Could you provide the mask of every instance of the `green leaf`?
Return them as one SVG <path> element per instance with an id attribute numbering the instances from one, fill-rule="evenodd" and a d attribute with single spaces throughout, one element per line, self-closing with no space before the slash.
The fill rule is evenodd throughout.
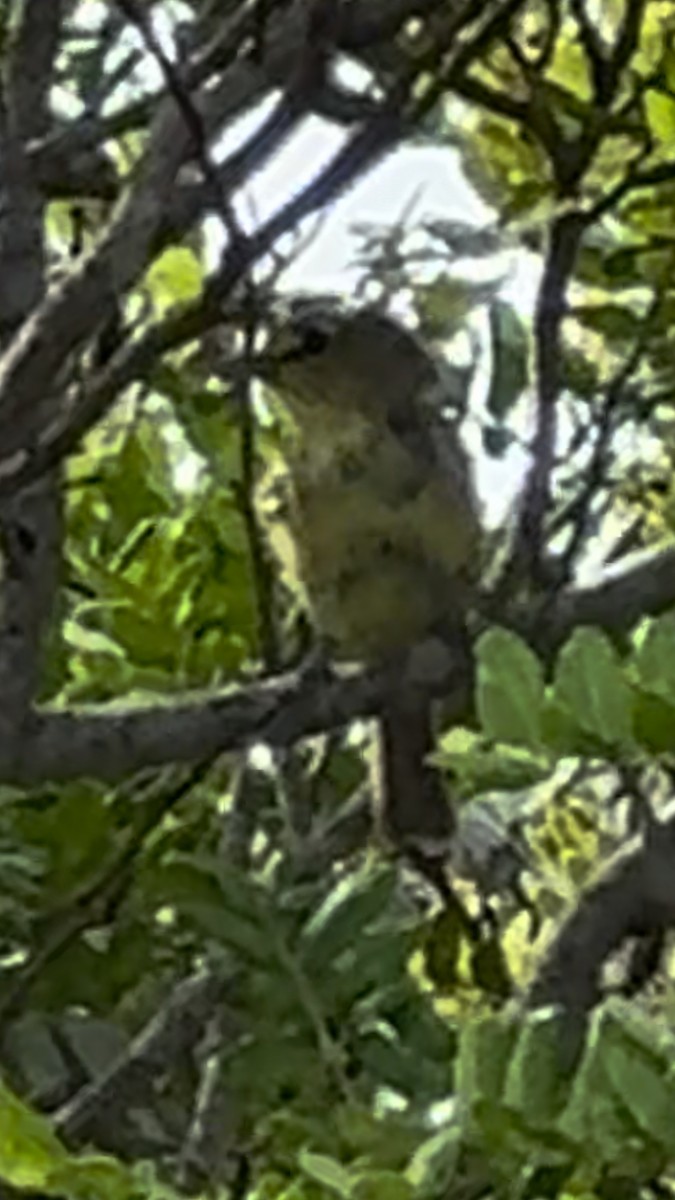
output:
<path id="1" fill-rule="evenodd" d="M 598 370 L 598 365 L 579 350 L 572 346 L 565 346 L 562 362 L 563 378 L 564 386 L 576 395 L 584 399 L 595 397 L 599 391 Z"/>
<path id="2" fill-rule="evenodd" d="M 350 1159 L 356 1158 L 378 1163 L 380 1167 L 400 1171 L 404 1169 L 419 1143 L 419 1132 L 415 1122 L 410 1122 L 406 1113 L 377 1113 L 370 1107 L 364 1108 L 357 1100 L 356 1104 L 350 1104 L 333 1110 L 331 1117 L 331 1129 L 340 1140 L 340 1144 L 348 1148 Z M 317 1114 L 318 1123 L 323 1127 L 322 1114 Z"/>
<path id="3" fill-rule="evenodd" d="M 417 940 L 417 930 L 397 927 L 381 932 L 363 931 L 361 935 L 351 946 L 349 955 L 340 960 L 324 978 L 328 1001 L 337 1008 L 350 1008 L 359 999 L 375 990 L 381 991 L 395 985 L 406 977 L 407 964 Z M 316 986 L 323 992 L 324 979 L 316 979 Z"/>
<path id="4" fill-rule="evenodd" d="M 175 246 L 166 250 L 151 266 L 146 277 L 146 283 L 155 304 L 160 313 L 179 302 L 185 302 L 196 298 L 201 293 L 203 278 L 203 269 L 196 255 L 186 247 Z"/>
<path id="5" fill-rule="evenodd" d="M 524 642 L 515 635 L 503 629 L 493 629 L 481 637 L 477 646 L 477 705 L 480 721 L 486 735 L 496 741 L 523 745 L 532 749 L 540 749 L 542 744 L 541 716 L 544 698 L 544 684 L 542 667 L 534 654 Z"/>
<path id="6" fill-rule="evenodd" d="M 634 688 L 633 724 L 636 740 L 649 754 L 658 755 L 672 751 L 675 747 L 675 704 L 671 704 L 657 696 Z"/>
<path id="7" fill-rule="evenodd" d="M 575 713 L 565 706 L 556 702 L 555 696 L 549 696 L 544 709 L 542 721 L 543 734 L 546 745 L 557 757 L 576 756 L 592 756 L 604 751 L 605 747 L 598 744 L 598 739 L 580 727 Z"/>
<path id="8" fill-rule="evenodd" d="M 302 1149 L 298 1156 L 298 1163 L 301 1170 L 313 1180 L 347 1200 L 351 1196 L 352 1182 L 350 1174 L 341 1164 L 334 1159 L 327 1156 L 310 1152 Z"/>
<path id="9" fill-rule="evenodd" d="M 583 113 L 582 102 L 591 100 L 593 96 L 592 80 L 589 65 L 589 56 L 580 38 L 574 36 L 570 37 L 560 33 L 555 40 L 552 57 L 546 72 L 546 80 L 551 82 L 548 104 L 552 103 L 557 91 L 556 85 L 562 92 L 558 98 L 559 103 L 567 93 L 573 106 Z"/>
<path id="10" fill-rule="evenodd" d="M 457 983 L 457 971 L 463 928 L 460 911 L 454 906 L 448 905 L 431 921 L 428 929 L 425 933 L 423 950 L 425 970 L 430 980 L 442 990 L 452 989 Z"/>
<path id="11" fill-rule="evenodd" d="M 617 653 L 606 635 L 593 628 L 581 628 L 576 631 L 560 653 L 557 660 L 552 700 L 565 710 L 576 727 L 598 741 L 599 745 L 612 750 L 634 749 L 632 726 L 632 698 Z"/>
<path id="12" fill-rule="evenodd" d="M 645 108 L 650 130 L 655 139 L 663 143 L 670 148 L 675 137 L 675 103 L 670 95 L 650 89 L 646 93 L 644 98 Z"/>
<path id="13" fill-rule="evenodd" d="M 272 968 L 275 960 L 274 948 L 263 923 L 257 920 L 255 911 L 245 914 L 230 906 L 214 873 L 183 856 L 179 856 L 162 867 L 151 880 L 152 893 L 156 897 L 156 901 L 175 908 L 180 915 L 193 923 L 203 932 L 254 965 Z"/>
<path id="14" fill-rule="evenodd" d="M 495 747 L 487 745 L 481 736 L 457 726 L 441 738 L 440 745 L 433 756 L 433 761 L 442 769 L 449 770 L 458 782 L 460 790 L 466 798 L 486 791 L 497 790 L 509 791 L 522 789 L 540 782 L 550 774 L 550 765 L 548 758 L 542 755 L 536 756 L 527 750 L 506 745 Z"/>
<path id="15" fill-rule="evenodd" d="M 406 1175 L 410 1180 L 421 1200 L 450 1194 L 451 1185 L 456 1176 L 462 1148 L 462 1130 L 457 1122 L 440 1131 L 424 1141 L 414 1154 L 406 1171 Z"/>
<path id="16" fill-rule="evenodd" d="M 654 1021 L 631 1011 L 616 1002 L 606 1013 L 603 1050 L 603 1068 L 616 1094 L 627 1108 L 646 1138 L 656 1140 L 671 1155 L 675 1144 L 675 1075 L 671 1067 L 675 1046 L 672 1036 L 664 1041 Z"/>
<path id="17" fill-rule="evenodd" d="M 437 1063 L 421 1058 L 419 1054 L 390 1037 L 387 1032 L 378 1030 L 355 1039 L 354 1050 L 356 1058 L 381 1086 L 386 1085 L 414 1098 L 416 1103 L 425 1098 L 437 1097 L 447 1092 L 450 1083 L 448 1063 Z"/>
<path id="18" fill-rule="evenodd" d="M 95 629 L 90 628 L 76 619 L 66 619 L 63 628 L 64 637 L 69 646 L 78 651 L 109 656 L 125 661 L 127 657 L 125 649 L 116 641 L 105 633 Z"/>
<path id="19" fill-rule="evenodd" d="M 550 173 L 545 153 L 534 140 L 520 137 L 515 126 L 499 117 L 481 113 L 475 121 L 454 124 L 454 137 L 459 140 L 462 166 L 466 178 L 488 205 L 499 209 L 502 217 L 530 212 L 551 194 Z"/>
<path id="20" fill-rule="evenodd" d="M 634 1143 L 638 1130 L 623 1100 L 608 1083 L 604 1064 L 608 1029 L 607 1006 L 596 1010 L 592 1017 L 581 1062 L 574 1076 L 568 1103 L 558 1122 L 558 1128 L 563 1135 L 576 1141 L 587 1161 L 593 1162 L 600 1175 L 605 1162 L 618 1164 L 628 1144 Z"/>
<path id="21" fill-rule="evenodd" d="M 413 1195 L 413 1189 L 409 1180 L 401 1173 L 388 1170 L 371 1170 L 360 1172 L 355 1175 L 351 1193 L 353 1200 L 410 1200 Z"/>
<path id="22" fill-rule="evenodd" d="M 356 942 L 368 925 L 386 910 L 396 886 L 396 874 L 391 868 L 368 865 L 339 882 L 300 933 L 299 948 L 308 970 L 317 975 L 339 955 Z"/>
<path id="23" fill-rule="evenodd" d="M 441 1017 L 409 981 L 398 990 L 407 992 L 407 999 L 400 1006 L 396 1005 L 387 1015 L 400 1036 L 402 1043 L 420 1059 L 430 1060 L 438 1063 L 449 1072 L 457 1050 L 457 1031 L 447 1020 Z"/>
<path id="24" fill-rule="evenodd" d="M 428 284 L 421 286 L 416 292 L 416 305 L 420 320 L 428 337 L 452 336 L 461 328 L 467 315 L 472 309 L 493 299 L 497 284 L 493 282 L 479 282 L 462 279 L 445 274 Z"/>
<path id="25" fill-rule="evenodd" d="M 68 1071 L 51 1031 L 49 1022 L 45 1017 L 34 1012 L 29 1012 L 12 1023 L 12 1053 L 13 1061 L 21 1074 L 22 1082 L 35 1094 L 43 1094 L 49 1090 L 66 1087 L 68 1083 Z"/>
<path id="26" fill-rule="evenodd" d="M 573 310 L 574 316 L 584 325 L 590 329 L 605 336 L 611 341 L 617 341 L 623 343 L 634 340 L 639 330 L 640 323 L 636 314 L 625 306 L 610 303 L 602 305 L 576 305 Z"/>
<path id="27" fill-rule="evenodd" d="M 513 984 L 508 971 L 505 955 L 498 937 L 495 933 L 491 932 L 471 948 L 470 959 L 471 971 L 475 985 L 489 997 L 504 1000 L 513 993 Z"/>
<path id="28" fill-rule="evenodd" d="M 561 1109 L 567 1095 L 569 1072 L 564 1070 L 563 1058 L 566 1017 L 559 1010 L 547 1008 L 528 1013 L 509 1063 L 503 1098 L 505 1103 L 522 1114 L 526 1121 L 534 1126 L 550 1124 Z"/>
<path id="29" fill-rule="evenodd" d="M 149 900 L 158 905 L 171 905 L 180 909 L 185 901 L 195 900 L 222 908 L 223 900 L 218 881 L 213 872 L 196 862 L 189 856 L 170 852 L 164 855 L 162 863 L 145 880 L 145 893 Z"/>
<path id="30" fill-rule="evenodd" d="M 138 1182 L 124 1164 L 108 1156 L 94 1154 L 70 1159 L 50 1177 L 50 1188 L 56 1196 L 68 1196 L 69 1200 L 91 1200 L 93 1196 L 98 1200 L 136 1200 L 139 1194 Z M 168 1188 L 164 1194 L 165 1200 L 175 1195 Z M 151 1193 L 143 1189 L 143 1194 L 149 1196 L 158 1192 Z"/>
<path id="31" fill-rule="evenodd" d="M 22 1102 L 0 1082 L 0 1177 L 11 1186 L 39 1191 L 47 1188 L 51 1173 L 67 1161 L 66 1151 L 53 1132 L 47 1119 L 34 1112 Z"/>
<path id="32" fill-rule="evenodd" d="M 463 1104 L 471 1108 L 484 1098 L 497 1103 L 502 1094 L 508 1065 L 519 1035 L 520 1022 L 514 1013 L 501 1012 L 470 1021 L 462 1030 L 456 1068 L 457 1094 Z"/>
<path id="33" fill-rule="evenodd" d="M 487 409 L 495 418 L 502 420 L 507 416 L 527 385 L 529 374 L 529 340 L 522 320 L 511 305 L 500 299 L 495 299 L 489 308 L 489 324 L 490 328 L 492 369 L 486 403 Z"/>
<path id="34" fill-rule="evenodd" d="M 675 613 L 668 613 L 650 622 L 633 655 L 632 664 L 636 670 L 641 687 L 646 692 L 652 694 L 675 706 Z"/>
<path id="35" fill-rule="evenodd" d="M 642 268 L 642 258 L 653 249 L 651 241 L 642 241 L 629 245 L 621 246 L 605 257 L 604 267 L 607 277 L 619 285 L 633 286 L 636 275 Z"/>
<path id="36" fill-rule="evenodd" d="M 246 921 L 224 912 L 222 906 L 208 904 L 196 899 L 185 899 L 180 907 L 181 914 L 192 921 L 203 933 L 230 950 L 251 965 L 270 969 L 276 963 L 276 956 L 265 931 Z"/>

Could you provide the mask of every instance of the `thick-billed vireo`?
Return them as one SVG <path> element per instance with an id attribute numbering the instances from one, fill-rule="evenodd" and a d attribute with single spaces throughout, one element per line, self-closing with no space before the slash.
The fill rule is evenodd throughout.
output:
<path id="1" fill-rule="evenodd" d="M 296 300 L 284 330 L 272 336 L 265 379 L 279 407 L 280 457 L 262 482 L 257 498 L 273 552 L 286 582 L 301 596 L 315 630 L 340 657 L 375 663 L 395 661 L 404 649 L 434 634 L 458 638 L 479 563 L 481 530 L 469 466 L 448 409 L 451 401 L 442 368 L 414 335 L 374 308 L 348 311 L 329 298 Z M 446 857 L 454 826 L 453 811 L 437 771 L 426 761 L 434 743 L 429 701 L 404 686 L 388 700 L 382 716 L 379 782 L 381 822 L 393 843 L 421 864 Z"/>

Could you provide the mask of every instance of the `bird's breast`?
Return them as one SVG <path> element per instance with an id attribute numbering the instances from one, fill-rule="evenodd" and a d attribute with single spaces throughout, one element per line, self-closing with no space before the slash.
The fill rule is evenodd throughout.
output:
<path id="1" fill-rule="evenodd" d="M 346 422 L 323 436 L 321 447 L 315 439 L 299 439 L 286 448 L 284 463 L 277 470 L 274 484 L 267 483 L 266 523 L 272 548 L 290 585 L 303 591 L 317 627 L 344 656 L 371 660 L 383 657 L 437 629 L 465 600 L 467 566 L 475 557 L 476 532 L 472 513 L 455 504 L 443 477 L 430 472 L 428 464 L 414 460 L 397 439 L 365 423 L 348 427 Z M 269 495 L 276 495 L 276 504 L 269 504 Z"/>

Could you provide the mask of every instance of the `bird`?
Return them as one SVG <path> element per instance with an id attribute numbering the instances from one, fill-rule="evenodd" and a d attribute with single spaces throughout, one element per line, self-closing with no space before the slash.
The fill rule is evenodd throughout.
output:
<path id="1" fill-rule="evenodd" d="M 437 637 L 466 645 L 466 613 L 479 575 L 482 534 L 479 506 L 469 460 L 457 430 L 457 400 L 441 363 L 414 332 L 376 306 L 349 307 L 335 296 L 298 296 L 288 305 L 284 321 L 274 330 L 259 373 L 278 421 L 277 454 L 259 484 L 255 502 L 281 577 L 300 602 L 320 640 L 335 657 L 379 666 L 399 662 L 412 645 Z M 440 773 L 428 761 L 435 747 L 432 705 L 420 689 L 406 686 L 403 672 L 400 687 L 393 688 L 381 711 L 376 783 L 378 825 L 393 846 L 438 883 L 440 864 L 448 860 L 456 817 Z"/>

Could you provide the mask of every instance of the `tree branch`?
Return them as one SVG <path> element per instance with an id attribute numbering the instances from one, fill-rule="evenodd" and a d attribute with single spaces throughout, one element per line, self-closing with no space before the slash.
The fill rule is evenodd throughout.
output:
<path id="1" fill-rule="evenodd" d="M 600 489 L 605 484 L 610 451 L 611 440 L 615 427 L 615 414 L 624 400 L 631 380 L 645 356 L 654 321 L 662 304 L 663 297 L 660 289 L 655 294 L 644 317 L 640 330 L 633 345 L 606 385 L 595 430 L 595 442 L 585 475 L 572 502 L 568 505 L 564 517 L 564 524 L 572 524 L 571 536 L 560 561 L 561 576 L 566 584 L 570 581 L 574 568 L 586 542 L 592 504 Z"/>
<path id="2" fill-rule="evenodd" d="M 35 478 L 74 448 L 82 435 L 99 419 L 114 400 L 119 388 L 137 378 L 165 350 L 199 335 L 223 318 L 224 303 L 252 264 L 271 248 L 279 237 L 344 190 L 393 142 L 400 127 L 397 113 L 384 109 L 361 129 L 306 188 L 281 207 L 257 232 L 226 251 L 221 267 L 208 282 L 199 301 L 185 307 L 114 357 L 103 372 L 78 396 L 73 406 L 45 425 L 37 412 L 18 443 L 16 426 L 7 428 L 12 440 L 9 447 L 2 447 L 3 423 L 0 417 L 0 494 L 8 495 Z M 36 315 L 32 341 L 49 353 L 54 325 L 70 319 L 65 297 L 70 293 L 81 307 L 88 294 L 95 296 L 105 278 L 106 268 L 111 271 L 118 236 L 108 236 L 105 263 L 97 262 L 91 289 L 71 285 L 72 279 L 66 280 L 54 312 L 46 307 Z M 233 180 L 256 160 L 262 160 L 283 139 L 298 117 L 294 106 L 282 101 L 265 124 L 221 169 L 221 175 L 231 169 Z M 15 367 L 24 381 L 32 365 L 24 353 Z M 3 394 L 3 364 L 0 360 L 0 407 Z M 13 372 L 10 365 L 5 387 L 9 389 Z M 87 313 L 82 312 L 82 323 L 88 323 Z"/>
<path id="3" fill-rule="evenodd" d="M 8 56 L 6 101 L 11 117 L 15 136 L 25 145 L 30 139 L 44 134 L 49 124 L 48 99 L 59 44 L 64 13 L 63 0 L 54 0 L 53 4 L 45 5 L 39 0 L 24 0 L 19 19 L 10 42 Z"/>
<path id="4" fill-rule="evenodd" d="M 173 706 L 161 705 L 112 711 L 97 707 L 37 713 L 21 738 L 0 739 L 0 781 L 24 785 L 47 781 L 59 782 L 83 776 L 114 782 L 144 768 L 203 761 L 219 753 L 241 750 L 260 740 L 280 747 L 381 712 L 392 690 L 391 671 L 342 668 L 330 683 L 309 680 L 301 674 L 277 677 L 245 688 L 185 698 Z M 675 604 L 675 546 L 641 555 L 604 574 L 593 586 L 561 592 L 549 609 L 545 624 L 534 624 L 531 615 L 516 616 L 508 623 L 532 643 L 543 656 L 549 659 L 577 625 L 594 625 L 616 634 L 628 632 L 641 617 L 660 613 Z M 454 663 L 451 646 L 439 653 L 431 674 L 415 675 L 415 685 L 431 697 L 444 697 L 448 720 L 472 722 L 472 683 Z M 416 671 L 414 650 L 410 668 Z"/>
<path id="5" fill-rule="evenodd" d="M 61 0 L 46 6 L 38 0 L 25 0 L 10 40 L 7 55 L 7 82 L 0 115 L 0 153 L 2 160 L 0 238 L 0 342 L 4 345 L 39 302 L 45 289 L 44 236 L 44 200 L 31 169 L 26 147 L 30 140 L 42 134 L 49 123 L 48 102 L 63 17 Z M 0 622 L 0 729 L 5 737 L 12 737 L 26 717 L 39 689 L 43 644 L 59 583 L 61 544 L 61 500 L 57 477 L 52 471 L 33 485 L 12 497 L 0 512 L 0 533 L 3 554 L 2 603 Z"/>
<path id="6" fill-rule="evenodd" d="M 558 1003 L 573 1014 L 584 1016 L 600 998 L 601 973 L 605 961 L 629 937 L 675 926 L 675 873 L 673 869 L 675 850 L 675 818 L 671 815 L 663 822 L 650 821 L 643 837 L 637 838 L 611 862 L 594 885 L 589 887 L 558 932 L 539 966 L 525 999 L 530 1008 Z"/>
<path id="7" fill-rule="evenodd" d="M 675 605 L 675 547 L 669 546 L 656 551 L 650 549 L 623 559 L 601 574 L 597 581 L 583 587 L 562 591 L 557 596 L 551 617 L 542 631 L 533 638 L 533 644 L 549 653 L 553 653 L 578 625 L 596 626 L 612 634 L 626 634 L 644 617 L 658 615 Z"/>
<path id="8" fill-rule="evenodd" d="M 542 278 L 536 303 L 534 329 L 535 342 L 536 410 L 535 430 L 531 445 L 531 462 L 519 504 L 518 526 L 506 578 L 510 580 L 521 576 L 537 582 L 541 573 L 545 518 L 550 504 L 557 435 L 557 406 L 561 382 L 561 326 L 565 314 L 566 294 L 586 220 L 582 214 L 574 212 L 558 217 L 552 225 Z"/>
<path id="9" fill-rule="evenodd" d="M 157 1075 L 168 1070 L 179 1057 L 192 1049 L 203 1033 L 205 1024 L 217 1005 L 225 1003 L 229 986 L 213 971 L 203 971 L 178 982 L 165 1004 L 132 1041 L 128 1051 L 102 1078 L 92 1082 L 54 1115 L 54 1130 L 67 1144 L 80 1145 L 87 1141 L 107 1145 L 111 1125 L 121 1122 L 131 1103 L 136 1102 L 150 1090 Z"/>
<path id="10" fill-rule="evenodd" d="M 0 444 L 4 453 L 13 453 L 26 442 L 44 417 L 42 405 L 44 379 L 54 379 L 71 354 L 110 318 L 120 296 L 132 287 L 150 260 L 179 169 L 192 154 L 192 137 L 172 99 L 161 105 L 151 131 L 148 148 L 137 171 L 135 184 L 120 204 L 110 226 L 97 246 L 83 257 L 71 274 L 34 309 L 31 315 L 0 361 Z M 205 97 L 195 97 L 195 103 L 207 129 L 221 123 L 223 103 L 233 104 L 232 96 L 225 97 L 219 87 Z"/>

